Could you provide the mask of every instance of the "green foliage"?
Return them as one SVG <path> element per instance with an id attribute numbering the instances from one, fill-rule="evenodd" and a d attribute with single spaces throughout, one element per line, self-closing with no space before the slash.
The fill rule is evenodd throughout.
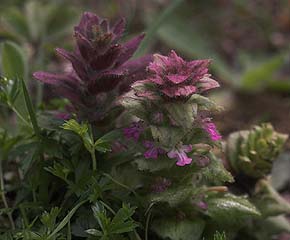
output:
<path id="1" fill-rule="evenodd" d="M 4 25 L 6 30 L 13 34 L 18 40 L 25 40 L 34 43 L 41 41 L 45 42 L 59 39 L 68 33 L 74 21 L 74 14 L 77 12 L 72 7 L 66 6 L 62 2 L 56 3 L 45 4 L 38 1 L 32 1 L 27 1 L 25 2 L 23 11 L 19 11 L 21 10 L 16 8 L 11 8 L 7 9 L 3 14 Z"/>
<path id="2" fill-rule="evenodd" d="M 179 240 L 199 240 L 201 237 L 203 230 L 205 226 L 205 222 L 204 221 L 199 219 L 187 220 L 183 220 L 163 219 L 158 219 L 153 222 L 152 227 L 154 232 L 155 231 L 162 239 Z"/>
<path id="3" fill-rule="evenodd" d="M 214 240 L 226 240 L 226 235 L 223 231 L 223 233 L 216 232 L 214 236 Z"/>
<path id="4" fill-rule="evenodd" d="M 105 208 L 101 203 L 96 203 L 92 208 L 94 216 L 98 223 L 100 230 L 96 229 L 90 229 L 86 230 L 87 233 L 96 237 L 101 240 L 110 240 L 117 239 L 121 238 L 119 234 L 122 234 L 134 231 L 135 228 L 139 225 L 131 218 L 134 213 L 136 208 L 123 204 L 122 208 L 115 213 L 113 212 L 114 216 L 112 219 L 109 217 Z M 119 237 L 116 236 L 119 235 Z"/>
<path id="5" fill-rule="evenodd" d="M 281 214 L 288 213 L 290 212 L 290 205 L 284 198 L 280 196 L 278 192 L 271 186 L 269 182 L 263 179 L 262 179 L 256 184 L 255 191 L 255 192 L 253 196 L 253 200 L 252 200 L 263 215 L 263 216 L 267 217 L 272 216 L 276 216 Z"/>
<path id="6" fill-rule="evenodd" d="M 227 155 L 231 165 L 236 172 L 240 171 L 247 175 L 255 178 L 259 178 L 269 174 L 272 168 L 273 163 L 276 159 L 280 153 L 285 142 L 288 136 L 274 131 L 273 127 L 269 124 L 263 124 L 263 125 L 254 127 L 251 131 L 244 131 L 236 132 L 231 134 L 228 140 L 227 147 Z"/>
<path id="7" fill-rule="evenodd" d="M 234 182 L 234 179 L 230 172 L 227 171 L 224 166 L 222 162 L 222 161 L 212 154 L 211 153 L 210 158 L 211 162 L 210 162 L 209 166 L 201 170 L 202 177 L 206 182 L 210 182 L 217 185 L 222 183 L 225 182 Z"/>
<path id="8" fill-rule="evenodd" d="M 261 216 L 261 214 L 257 208 L 245 197 L 241 197 L 230 194 L 227 194 L 221 197 L 216 196 L 216 197 L 209 198 L 207 202 L 209 206 L 207 214 L 215 221 L 220 224 L 229 225 L 239 225 L 244 222 L 246 218 L 252 217 L 256 218 Z"/>
<path id="9" fill-rule="evenodd" d="M 1 58 L 0 63 L 1 61 L 1 71 L 4 76 L 10 79 L 21 78 L 26 78 L 28 73 L 27 59 L 21 47 L 16 44 L 12 42 L 6 41 L 8 42 L 1 43 L 0 48 Z"/>
<path id="10" fill-rule="evenodd" d="M 241 87 L 245 89 L 250 91 L 253 90 L 261 89 L 262 88 L 270 82 L 272 81 L 273 83 L 273 77 L 277 70 L 281 68 L 285 60 L 284 53 L 282 54 L 277 55 L 279 56 L 274 56 L 268 60 L 267 60 L 263 63 L 261 63 L 257 66 L 252 67 L 244 72 L 244 73 L 241 80 Z"/>

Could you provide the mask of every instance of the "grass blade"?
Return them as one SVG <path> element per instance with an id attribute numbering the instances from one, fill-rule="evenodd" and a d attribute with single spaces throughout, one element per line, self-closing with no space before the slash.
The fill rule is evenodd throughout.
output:
<path id="1" fill-rule="evenodd" d="M 75 213 L 81 205 L 82 205 L 88 200 L 85 200 L 81 202 L 76 205 L 66 216 L 59 224 L 55 229 L 47 238 L 47 240 L 49 240 L 53 238 L 58 232 L 64 228 L 66 224 L 68 224 L 70 220 Z"/>
<path id="2" fill-rule="evenodd" d="M 25 83 L 23 79 L 21 79 L 22 88 L 25 102 L 26 106 L 27 109 L 29 114 L 32 125 L 35 133 L 38 138 L 41 138 L 40 129 L 38 125 L 34 109 L 33 108 L 31 100 Z"/>

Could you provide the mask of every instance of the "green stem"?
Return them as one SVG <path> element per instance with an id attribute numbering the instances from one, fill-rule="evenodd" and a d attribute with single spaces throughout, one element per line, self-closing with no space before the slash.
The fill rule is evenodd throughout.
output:
<path id="1" fill-rule="evenodd" d="M 96 171 L 97 167 L 97 163 L 96 159 L 95 150 L 94 149 L 90 152 L 91 154 L 92 161 L 93 171 Z"/>
<path id="2" fill-rule="evenodd" d="M 153 206 L 155 205 L 154 201 L 153 203 L 151 203 L 147 210 L 146 209 L 145 216 L 147 215 L 146 219 L 145 228 L 145 240 L 148 240 L 149 224 L 152 212 Z"/>
<path id="3" fill-rule="evenodd" d="M 151 216 L 151 211 L 149 211 L 149 212 L 146 219 L 145 232 L 145 240 L 148 240 L 149 224 Z"/>
<path id="4" fill-rule="evenodd" d="M 91 148 L 90 152 L 92 160 L 93 171 L 96 171 L 97 167 L 97 162 L 95 153 L 94 142 L 94 136 L 93 129 L 92 125 L 89 125 L 89 135 L 91 142 L 92 147 Z"/>
<path id="5" fill-rule="evenodd" d="M 38 125 L 37 120 L 32 104 L 28 91 L 26 87 L 26 85 L 23 79 L 21 79 L 23 93 L 26 106 L 27 109 L 29 114 L 33 129 L 34 129 L 35 135 L 39 138 L 37 139 L 41 139 L 41 135 L 39 126 Z"/>
<path id="6" fill-rule="evenodd" d="M 29 226 L 29 224 L 27 216 L 25 210 L 21 204 L 19 207 L 23 220 L 25 228 L 28 228 Z"/>
<path id="7" fill-rule="evenodd" d="M 15 107 L 9 104 L 9 106 L 12 110 L 18 117 L 18 118 L 24 122 L 27 126 L 31 127 L 30 123 L 23 117 Z"/>
<path id="8" fill-rule="evenodd" d="M 0 159 L 0 188 L 1 196 L 5 209 L 7 209 L 8 210 L 7 213 L 8 218 L 12 229 L 15 230 L 15 226 L 12 216 L 11 212 L 9 212 L 9 207 L 7 201 L 5 193 L 5 190 L 4 179 L 2 166 L 2 162 Z"/>
<path id="9" fill-rule="evenodd" d="M 142 202 L 142 199 L 134 190 L 127 186 L 115 179 L 113 177 L 106 173 L 104 173 L 102 174 L 113 182 L 122 187 L 133 193 L 137 199 L 141 202 Z"/>

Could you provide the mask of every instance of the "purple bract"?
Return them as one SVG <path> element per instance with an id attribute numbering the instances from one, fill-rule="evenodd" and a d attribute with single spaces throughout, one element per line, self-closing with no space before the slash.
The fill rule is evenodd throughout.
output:
<path id="1" fill-rule="evenodd" d="M 73 70 L 69 73 L 57 74 L 42 72 L 38 72 L 34 73 L 34 77 L 43 82 L 54 86 L 57 93 L 61 96 L 70 100 L 74 107 L 81 117 L 91 121 L 96 121 L 102 119 L 107 111 L 114 107 L 114 104 L 109 102 L 117 96 L 119 96 L 130 88 L 130 84 L 144 75 L 146 71 L 146 67 L 152 59 L 150 55 L 134 60 L 129 60 L 137 49 L 144 36 L 144 33 L 124 43 L 118 43 L 125 29 L 125 20 L 121 19 L 111 26 L 106 19 L 103 19 L 92 13 L 84 13 L 78 26 L 75 27 L 74 37 L 76 41 L 76 48 L 71 52 L 60 48 L 56 49 L 57 53 L 62 57 L 71 62 Z M 114 97 L 107 98 L 103 101 L 99 101 L 98 94 L 111 92 L 114 91 Z"/>
<path id="2" fill-rule="evenodd" d="M 208 72 L 208 67 L 210 63 L 210 60 L 196 60 L 187 62 L 180 57 L 173 51 L 168 56 L 164 56 L 157 54 L 154 55 L 154 61 L 150 63 L 148 69 L 151 74 L 144 82 L 150 82 L 156 85 L 165 96 L 171 98 L 179 97 L 184 98 L 196 93 L 200 93 L 213 88 L 219 87 L 219 83 L 210 78 L 211 76 Z"/>

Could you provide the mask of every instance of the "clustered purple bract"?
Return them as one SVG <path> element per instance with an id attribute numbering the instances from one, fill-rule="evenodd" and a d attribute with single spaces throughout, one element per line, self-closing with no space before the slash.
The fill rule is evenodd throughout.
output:
<path id="1" fill-rule="evenodd" d="M 209 77 L 211 76 L 208 72 L 208 67 L 210 63 L 210 60 L 196 60 L 187 62 L 180 57 L 173 51 L 167 56 L 163 56 L 159 54 L 154 54 L 154 61 L 150 63 L 148 69 L 151 74 L 144 82 L 154 83 L 166 97 L 173 98 L 179 97 L 184 98 L 196 93 L 201 93 L 207 90 L 214 88 L 219 87 L 219 83 Z"/>
<path id="2" fill-rule="evenodd" d="M 37 72 L 33 74 L 35 78 L 45 83 L 52 85 L 57 93 L 61 96 L 70 100 L 73 109 L 77 114 L 80 119 L 85 119 L 92 122 L 102 120 L 110 109 L 114 107 L 114 101 L 110 100 L 115 98 L 129 89 L 131 83 L 140 78 L 145 72 L 146 67 L 152 59 L 151 55 L 132 60 L 130 59 L 138 47 L 144 37 L 144 33 L 124 43 L 119 43 L 125 28 L 125 20 L 121 19 L 112 26 L 110 26 L 107 20 L 103 19 L 92 13 L 86 11 L 83 15 L 79 24 L 74 30 L 74 35 L 76 42 L 76 48 L 71 52 L 61 48 L 56 49 L 57 53 L 64 58 L 71 62 L 73 70 L 68 73 L 56 74 L 44 72 Z"/>

